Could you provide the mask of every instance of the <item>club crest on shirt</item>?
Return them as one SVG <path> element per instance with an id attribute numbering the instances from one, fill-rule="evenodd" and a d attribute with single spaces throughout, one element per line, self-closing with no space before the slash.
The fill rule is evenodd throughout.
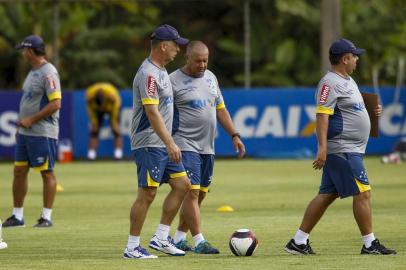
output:
<path id="1" fill-rule="evenodd" d="M 321 88 L 319 100 L 319 104 L 325 104 L 327 101 L 331 88 L 329 85 L 325 84 L 323 84 L 322 88 Z"/>
<path id="2" fill-rule="evenodd" d="M 353 104 L 353 107 L 352 107 L 354 111 L 363 111 L 365 108 L 365 104 L 362 102 L 357 103 Z"/>
<path id="3" fill-rule="evenodd" d="M 192 79 L 186 79 L 188 80 L 184 80 L 183 83 L 185 85 L 192 83 Z"/>
<path id="4" fill-rule="evenodd" d="M 156 81 L 154 77 L 149 75 L 147 78 L 147 95 L 150 96 L 156 96 L 157 92 L 157 85 Z"/>

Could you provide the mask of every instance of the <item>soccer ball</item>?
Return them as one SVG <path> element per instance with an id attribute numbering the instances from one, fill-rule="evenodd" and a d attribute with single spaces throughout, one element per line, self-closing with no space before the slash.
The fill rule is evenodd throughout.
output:
<path id="1" fill-rule="evenodd" d="M 254 252 L 256 249 L 258 245 L 258 241 L 255 235 L 251 230 L 247 229 L 239 229 L 232 234 L 230 238 L 229 245 L 230 249 L 234 255 L 239 256 L 251 256 Z"/>

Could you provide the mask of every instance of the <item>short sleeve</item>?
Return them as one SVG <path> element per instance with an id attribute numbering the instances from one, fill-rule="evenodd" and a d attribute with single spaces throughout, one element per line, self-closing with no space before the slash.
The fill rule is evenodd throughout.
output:
<path id="1" fill-rule="evenodd" d="M 217 78 L 215 78 L 217 89 L 217 93 L 218 93 L 215 103 L 216 101 L 216 109 L 218 110 L 220 109 L 224 109 L 226 107 L 224 101 L 219 85 Z"/>
<path id="2" fill-rule="evenodd" d="M 154 76 L 150 74 L 145 74 L 147 75 L 142 76 L 141 80 L 139 83 L 139 88 L 141 99 L 142 104 L 145 105 L 151 105 L 149 104 L 155 105 L 159 104 L 158 85 L 156 80 Z"/>
<path id="3" fill-rule="evenodd" d="M 322 81 L 324 82 L 320 82 L 317 90 L 316 97 L 316 113 L 319 113 L 331 115 L 334 114 L 334 109 L 336 105 L 337 101 L 337 95 L 333 88 L 334 86 L 330 83 L 327 81 Z"/>
<path id="4" fill-rule="evenodd" d="M 51 72 L 45 75 L 45 88 L 48 99 L 50 101 L 57 99 L 61 99 L 62 98 L 61 91 L 61 87 L 59 77 L 57 73 L 55 72 Z"/>

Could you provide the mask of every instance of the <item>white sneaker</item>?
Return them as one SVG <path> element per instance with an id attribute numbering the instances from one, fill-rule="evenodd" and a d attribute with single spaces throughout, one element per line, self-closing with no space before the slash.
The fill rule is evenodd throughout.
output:
<path id="1" fill-rule="evenodd" d="M 155 234 L 149 243 L 149 247 L 158 251 L 160 251 L 169 255 L 174 256 L 184 256 L 185 252 L 177 248 L 176 247 L 169 237 L 166 239 L 159 239 Z"/>
<path id="2" fill-rule="evenodd" d="M 124 259 L 154 259 L 159 258 L 156 256 L 151 254 L 146 250 L 140 246 L 139 246 L 130 251 L 128 248 L 125 248 L 123 256 Z"/>
<path id="3" fill-rule="evenodd" d="M 116 150 L 115 148 L 114 154 L 114 158 L 117 159 L 122 159 L 123 155 L 123 153 L 122 149 L 117 148 Z"/>
<path id="4" fill-rule="evenodd" d="M 4 242 L 0 242 L 0 249 L 4 249 L 8 247 L 7 243 Z"/>

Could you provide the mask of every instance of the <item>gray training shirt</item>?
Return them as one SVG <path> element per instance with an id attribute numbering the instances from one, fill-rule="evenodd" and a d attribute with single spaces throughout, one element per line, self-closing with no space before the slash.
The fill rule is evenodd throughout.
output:
<path id="1" fill-rule="evenodd" d="M 170 78 L 173 85 L 175 109 L 173 128 L 173 137 L 176 144 L 180 147 L 181 151 L 190 151 L 202 154 L 214 154 L 214 140 L 216 129 L 216 109 L 220 109 L 225 108 L 224 101 L 218 83 L 217 79 L 211 71 L 206 70 L 202 77 L 195 78 L 187 75 L 179 69 L 170 74 Z"/>
<path id="2" fill-rule="evenodd" d="M 350 77 L 345 78 L 336 73 L 330 71 L 320 80 L 315 97 L 317 106 L 316 112 L 330 115 L 329 119 L 328 134 L 328 154 L 337 153 L 344 153 L 348 152 L 365 153 L 366 146 L 368 141 L 370 130 L 370 120 L 362 97 L 357 85 L 354 80 Z"/>
<path id="3" fill-rule="evenodd" d="M 19 109 L 19 119 L 28 117 L 38 112 L 46 106 L 51 101 L 55 99 L 61 99 L 61 87 L 58 73 L 55 67 L 50 63 L 46 63 L 38 68 L 32 69 L 28 74 L 23 85 L 23 95 L 20 102 Z M 59 109 L 49 117 L 42 119 L 35 123 L 29 128 L 19 127 L 18 132 L 23 135 L 50 137 L 48 138 L 58 139 L 59 127 Z"/>
<path id="4" fill-rule="evenodd" d="M 153 104 L 158 105 L 158 109 L 164 121 L 166 127 L 169 132 L 172 132 L 173 110 L 173 95 L 172 88 L 168 73 L 165 68 L 160 68 L 152 63 L 149 59 L 145 59 L 136 74 L 133 83 L 133 113 L 131 129 L 131 149 L 133 150 L 146 147 L 159 147 L 163 148 L 166 146 L 152 128 L 145 112 L 143 105 Z"/>

